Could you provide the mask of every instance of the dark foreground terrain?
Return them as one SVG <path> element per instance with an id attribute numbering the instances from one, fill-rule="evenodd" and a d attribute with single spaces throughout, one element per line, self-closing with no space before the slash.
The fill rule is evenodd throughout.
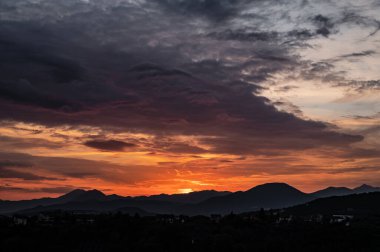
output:
<path id="1" fill-rule="evenodd" d="M 41 214 L 34 216 L 11 216 L 1 218 L 0 235 L 0 251 L 4 252 L 13 251 L 171 251 L 175 252 L 184 251 L 318 251 L 380 251 L 380 215 L 353 216 L 343 215 L 308 215 L 300 216 L 290 215 L 283 211 L 263 211 L 237 215 L 232 214 L 224 216 L 214 215 L 209 217 L 201 216 L 188 217 L 182 216 L 161 215 L 141 217 L 137 215 L 132 216 L 125 214 L 99 214 L 58 212 Z"/>

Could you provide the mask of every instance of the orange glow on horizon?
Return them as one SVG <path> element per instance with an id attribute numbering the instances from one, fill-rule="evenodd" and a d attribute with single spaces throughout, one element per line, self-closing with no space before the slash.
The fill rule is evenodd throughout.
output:
<path id="1" fill-rule="evenodd" d="M 15 165 L 6 169 L 14 172 L 33 173 L 32 179 L 3 178 L 1 184 L 3 190 L 0 194 L 0 199 L 28 199 L 42 197 L 56 197 L 70 190 L 78 188 L 100 190 L 107 194 L 117 194 L 125 196 L 137 196 L 142 195 L 187 193 L 204 190 L 234 191 L 247 190 L 259 184 L 274 182 L 285 182 L 305 192 L 310 192 L 321 189 L 327 186 L 346 186 L 353 187 L 365 183 L 377 185 L 380 172 L 375 169 L 368 171 L 361 169 L 356 170 L 352 167 L 372 167 L 380 160 L 371 158 L 364 158 L 348 160 L 344 157 L 339 157 L 345 153 L 337 149 L 315 149 L 299 151 L 295 153 L 287 153 L 277 156 L 245 156 L 226 154 L 206 153 L 196 154 L 186 153 L 154 152 L 151 148 L 150 136 L 144 135 L 122 133 L 112 135 L 112 138 L 145 139 L 139 143 L 138 150 L 122 151 L 104 151 L 84 146 L 82 142 L 77 140 L 78 136 L 83 137 L 85 133 L 76 130 L 61 128 L 48 128 L 41 126 L 22 124 L 8 126 L 0 126 L 0 134 L 6 141 L 0 142 L 0 147 L 5 152 L 12 152 L 16 144 L 18 149 L 24 153 L 19 157 L 15 156 L 13 162 L 20 162 L 19 166 Z M 22 143 L 15 143 L 15 139 L 22 139 Z M 10 189 L 4 194 L 4 188 Z M 181 139 L 191 139 L 184 137 L 177 137 Z M 60 138 L 62 134 L 66 138 Z"/>

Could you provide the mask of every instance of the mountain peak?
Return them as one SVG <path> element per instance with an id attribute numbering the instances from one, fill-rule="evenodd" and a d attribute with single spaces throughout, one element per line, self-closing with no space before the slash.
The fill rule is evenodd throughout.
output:
<path id="1" fill-rule="evenodd" d="M 334 196 L 339 196 L 348 195 L 354 193 L 352 189 L 345 187 L 335 187 L 331 186 L 324 189 L 311 193 L 310 195 L 314 196 L 316 198 L 322 198 Z"/>
<path id="2" fill-rule="evenodd" d="M 87 190 L 80 189 L 76 189 L 72 191 L 59 197 L 59 199 L 65 201 L 63 202 L 75 201 L 92 200 L 96 200 L 103 199 L 107 196 L 102 192 L 100 191 L 95 189 L 86 191 Z"/>
<path id="3" fill-rule="evenodd" d="M 292 189 L 290 190 L 295 190 L 299 191 L 297 189 L 285 183 L 280 182 L 277 182 L 273 183 L 267 183 L 259 185 L 258 185 L 254 187 L 247 191 L 256 190 L 266 190 L 270 189 L 281 190 L 287 190 Z"/>
<path id="4" fill-rule="evenodd" d="M 330 186 L 325 189 L 332 190 L 347 189 L 349 188 L 346 187 L 342 187 Z"/>
<path id="5" fill-rule="evenodd" d="M 77 189 L 73 190 L 59 197 L 59 199 L 70 200 L 71 200 L 78 197 L 86 192 L 85 190 L 81 189 Z"/>
<path id="6" fill-rule="evenodd" d="M 362 185 L 355 188 L 356 189 L 373 189 L 374 187 L 370 185 L 366 184 L 362 184 Z"/>
<path id="7" fill-rule="evenodd" d="M 93 190 L 89 190 L 84 192 L 83 194 L 79 195 L 79 197 L 75 200 L 82 200 L 80 201 L 87 200 L 100 200 L 106 198 L 106 195 L 102 192 L 98 190 L 94 189 Z"/>
<path id="8" fill-rule="evenodd" d="M 379 191 L 380 189 L 380 188 L 377 188 L 370 185 L 364 184 L 360 186 L 353 189 L 355 192 L 356 193 L 366 193 L 370 192 Z"/>
<path id="9" fill-rule="evenodd" d="M 86 192 L 86 190 L 80 189 L 75 189 L 71 191 L 64 195 L 68 195 L 81 194 L 85 192 Z"/>
<path id="10" fill-rule="evenodd" d="M 285 183 L 265 183 L 267 184 L 262 184 L 255 187 L 245 192 L 251 195 L 261 195 L 267 197 L 292 197 L 297 195 L 300 196 L 305 196 L 306 194 L 291 186 Z"/>
<path id="11" fill-rule="evenodd" d="M 90 190 L 86 191 L 87 194 L 94 194 L 101 195 L 105 196 L 105 194 L 99 190 L 95 189 Z"/>

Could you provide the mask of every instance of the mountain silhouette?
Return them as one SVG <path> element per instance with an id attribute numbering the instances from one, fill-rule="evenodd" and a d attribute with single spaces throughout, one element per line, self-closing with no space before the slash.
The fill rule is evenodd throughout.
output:
<path id="1" fill-rule="evenodd" d="M 66 202 L 73 201 L 80 197 L 82 195 L 86 193 L 86 191 L 81 189 L 76 189 L 72 191 L 57 198 L 59 200 L 62 202 Z"/>
<path id="2" fill-rule="evenodd" d="M 174 195 L 163 194 L 150 196 L 136 197 L 138 199 L 146 199 L 164 201 L 181 203 L 188 204 L 194 203 L 199 203 L 210 198 L 214 197 L 228 195 L 232 193 L 227 191 L 203 190 L 205 191 L 203 191 L 191 192 L 187 194 L 172 194 Z"/>
<path id="3" fill-rule="evenodd" d="M 0 200 L 0 214 L 21 213 L 36 213 L 46 211 L 62 210 L 67 211 L 108 212 L 123 211 L 131 213 L 136 210 L 136 213 L 146 214 L 185 214 L 190 215 L 207 214 L 227 214 L 231 212 L 238 213 L 255 211 L 262 208 L 267 209 L 278 209 L 302 204 L 320 198 L 325 198 L 333 196 L 341 196 L 378 191 L 380 191 L 380 188 L 364 185 L 352 189 L 344 187 L 331 187 L 309 194 L 302 192 L 295 188 L 285 183 L 269 183 L 254 187 L 246 191 L 232 192 L 221 192 L 210 190 L 188 193 L 190 194 L 176 194 L 170 195 L 164 194 L 148 196 L 129 197 L 125 197 L 117 195 L 106 195 L 102 192 L 98 190 L 85 190 L 79 189 L 75 190 L 56 198 L 44 198 L 31 200 L 11 201 L 4 201 Z"/>
<path id="4" fill-rule="evenodd" d="M 193 211 L 198 211 L 198 213 L 220 213 L 224 214 L 232 212 L 237 213 L 252 211 L 255 211 L 261 208 L 280 208 L 302 203 L 306 202 L 312 199 L 308 194 L 304 193 L 289 185 L 284 183 L 269 183 L 267 184 L 259 185 L 247 191 L 242 192 L 242 191 L 223 196 L 215 197 L 211 198 L 200 203 L 193 207 L 192 208 Z"/>
<path id="5" fill-rule="evenodd" d="M 335 196 L 340 196 L 352 194 L 354 193 L 353 190 L 346 187 L 328 187 L 328 188 L 321 190 L 315 192 L 310 195 L 312 195 L 316 198 L 321 198 Z"/>
<path id="6" fill-rule="evenodd" d="M 380 214 L 380 192 L 372 192 L 370 193 L 354 194 L 343 196 L 335 196 L 326 198 L 322 198 L 314 200 L 305 204 L 299 205 L 286 209 L 287 213 L 302 215 L 318 214 L 331 215 L 337 214 L 342 215 L 357 215 Z"/>
<path id="7" fill-rule="evenodd" d="M 365 184 L 362 185 L 353 189 L 354 192 L 357 193 L 366 193 L 380 191 L 380 188 L 379 187 L 375 187 Z"/>
<path id="8" fill-rule="evenodd" d="M 137 214 L 141 216 L 153 216 L 156 214 L 154 213 L 150 213 L 143 210 L 139 208 L 133 207 L 123 207 L 115 210 L 115 212 L 121 213 L 124 214 L 134 215 Z"/>
<path id="9" fill-rule="evenodd" d="M 87 191 L 84 191 L 84 192 L 77 195 L 70 201 L 81 201 L 98 200 L 106 200 L 107 198 L 107 196 L 102 192 L 98 190 L 91 190 Z"/>
<path id="10" fill-rule="evenodd" d="M 0 200 L 0 214 L 4 214 L 9 213 L 16 212 L 21 210 L 30 208 L 38 206 L 43 206 L 55 204 L 59 203 L 59 199 L 57 202 L 57 198 L 40 198 L 42 199 L 24 200 L 16 201 Z"/>
<path id="11" fill-rule="evenodd" d="M 345 187 L 329 187 L 325 189 L 312 193 L 310 194 L 316 198 L 319 198 L 335 196 L 341 196 L 353 194 L 367 193 L 380 191 L 380 188 L 371 186 L 369 185 L 364 184 L 360 186 L 353 189 L 352 189 Z"/>
<path id="12" fill-rule="evenodd" d="M 21 211 L 16 212 L 22 214 L 34 214 L 42 212 L 48 212 L 60 210 L 64 211 L 77 212 L 99 213 L 104 212 L 115 212 L 122 211 L 127 208 L 131 209 L 134 208 L 139 210 L 139 212 L 142 211 L 153 214 L 160 214 L 177 213 L 176 210 L 177 209 L 184 204 L 179 203 L 163 201 L 153 200 L 146 200 L 136 199 L 129 197 L 125 197 L 125 198 L 113 200 L 106 199 L 96 200 L 73 201 L 61 204 L 55 204 L 35 207 L 21 210 Z"/>

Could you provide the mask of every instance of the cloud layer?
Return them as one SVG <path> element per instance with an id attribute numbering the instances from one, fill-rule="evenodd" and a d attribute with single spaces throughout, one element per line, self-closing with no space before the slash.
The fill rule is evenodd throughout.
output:
<path id="1" fill-rule="evenodd" d="M 340 68 L 361 59 L 370 59 L 378 53 L 376 48 L 369 47 L 362 50 L 348 52 L 329 59 L 317 59 L 303 53 L 320 41 L 329 41 L 331 37 L 339 37 L 348 25 L 367 31 L 368 41 L 377 36 L 379 25 L 378 17 L 370 11 L 380 7 L 370 0 L 358 8 L 351 0 L 345 3 L 297 1 L 290 3 L 283 1 L 196 0 L 192 1 L 175 0 L 151 1 L 104 0 L 12 1 L 1 2 L 0 15 L 0 75 L 0 120 L 11 125 L 21 123 L 55 131 L 53 141 L 36 137 L 25 139 L 15 137 L 16 128 L 5 127 L 1 132 L 2 145 L 10 152 L 25 150 L 28 155 L 42 158 L 44 148 L 55 148 L 59 153 L 69 146 L 82 151 L 101 151 L 103 156 L 112 153 L 140 153 L 140 162 L 148 156 L 208 155 L 263 156 L 282 157 L 298 151 L 338 150 L 334 157 L 341 158 L 346 153 L 357 153 L 356 157 L 377 152 L 376 146 L 361 148 L 369 151 L 361 152 L 353 145 L 363 143 L 365 135 L 355 131 L 342 131 L 332 124 L 304 116 L 298 107 L 287 101 L 277 102 L 263 95 L 268 88 L 276 87 L 279 93 L 301 88 L 293 85 L 282 85 L 279 80 L 315 81 L 331 87 L 342 87 L 358 91 L 379 88 L 378 79 L 353 78 Z M 52 180 L 51 176 L 28 173 L 28 167 L 4 166 L 0 168 L 2 178 L 30 180 Z M 52 166 L 61 167 L 60 178 L 77 174 L 71 169 L 73 162 L 66 167 L 51 163 Z M 147 176 L 152 171 L 143 164 L 142 172 L 134 171 L 130 179 Z M 86 170 L 87 164 L 79 164 L 78 174 L 94 174 Z M 61 128 L 82 131 L 78 135 L 63 134 Z M 114 165 L 116 170 L 123 170 L 126 161 Z M 45 157 L 52 161 L 66 163 L 64 159 Z M 103 172 L 96 178 L 109 180 Z M 87 153 L 86 160 L 96 158 Z M 89 131 L 80 130 L 87 127 Z"/>

